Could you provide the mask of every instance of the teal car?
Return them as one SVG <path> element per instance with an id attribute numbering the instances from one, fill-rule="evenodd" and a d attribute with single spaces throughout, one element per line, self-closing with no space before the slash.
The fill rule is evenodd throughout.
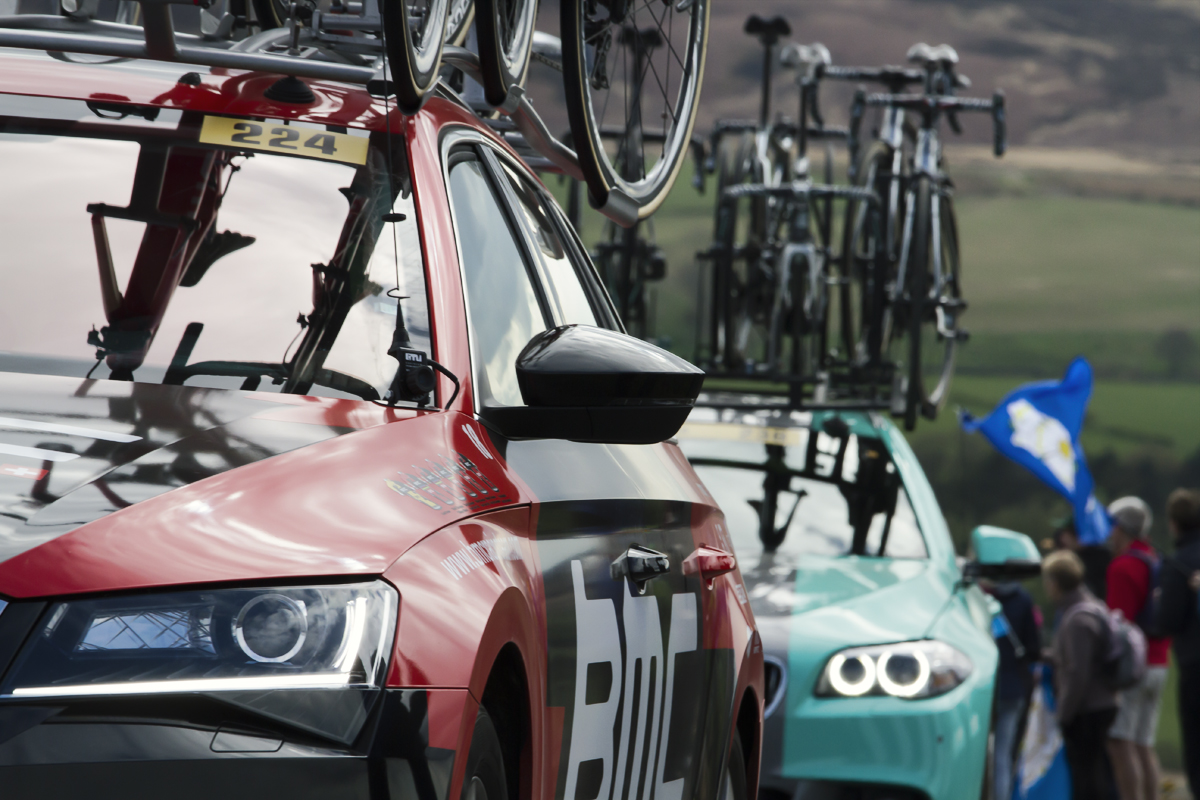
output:
<path id="1" fill-rule="evenodd" d="M 954 800 L 990 796 L 992 724 L 998 654 L 992 631 L 997 604 L 979 588 L 978 579 L 1008 580 L 1033 576 L 1040 568 L 1040 556 L 1029 537 L 991 527 L 972 532 L 973 561 L 958 558 L 937 500 L 915 456 L 896 427 L 881 414 L 749 410 L 751 397 L 724 407 L 697 407 L 679 434 L 679 445 L 723 510 L 728 537 L 741 568 L 765 648 L 766 688 L 760 799 L 821 800 L 837 798 Z"/>

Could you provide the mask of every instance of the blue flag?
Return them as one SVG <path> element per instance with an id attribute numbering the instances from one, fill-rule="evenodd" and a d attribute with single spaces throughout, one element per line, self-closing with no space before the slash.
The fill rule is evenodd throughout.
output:
<path id="1" fill-rule="evenodd" d="M 1061 733 L 1055 715 L 1056 701 L 1053 690 L 1052 672 L 1049 667 L 1039 666 L 1035 668 L 1035 684 L 1028 713 L 1025 731 L 1019 750 L 1016 775 L 1011 800 L 1069 800 L 1072 794 L 1069 770 L 1066 762 Z"/>
<path id="2" fill-rule="evenodd" d="M 1087 466 L 1079 440 L 1086 408 L 1092 389 L 1092 371 L 1088 362 L 1080 356 L 1070 364 L 1061 382 L 1043 381 L 1024 385 L 1007 395 L 987 417 L 979 421 L 964 411 L 960 415 L 961 424 L 968 433 L 979 431 L 1004 455 L 1027 468 L 1049 486 L 1070 501 L 1074 510 L 1075 528 L 1081 544 L 1102 544 L 1111 530 L 1111 521 L 1105 508 L 1094 497 L 1094 483 Z"/>

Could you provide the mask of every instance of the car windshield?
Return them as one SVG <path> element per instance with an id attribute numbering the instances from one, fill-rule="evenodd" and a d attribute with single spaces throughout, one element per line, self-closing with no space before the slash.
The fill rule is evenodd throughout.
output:
<path id="1" fill-rule="evenodd" d="M 724 513 L 737 554 L 745 563 L 757 563 L 768 551 L 789 560 L 805 555 L 928 558 L 925 543 L 899 474 L 882 440 L 855 435 L 835 436 L 798 427 L 775 428 L 723 423 L 688 423 L 679 435 L 681 447 Z"/>
<path id="2" fill-rule="evenodd" d="M 428 302 L 403 138 L 291 121 L 239 120 L 178 110 L 0 94 L 0 336 L 0 371 L 27 372 L 374 399 L 386 393 L 398 366 L 389 355 L 399 306 L 414 348 L 431 352 Z"/>

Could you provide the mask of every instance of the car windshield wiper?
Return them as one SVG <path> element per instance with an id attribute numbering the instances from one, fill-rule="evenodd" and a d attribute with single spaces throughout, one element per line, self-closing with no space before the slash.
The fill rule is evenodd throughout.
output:
<path id="1" fill-rule="evenodd" d="M 203 323 L 193 322 L 187 326 L 163 380 L 163 384 L 182 385 L 189 378 L 202 375 L 208 376 L 244 378 L 241 390 L 254 391 L 259 387 L 262 377 L 270 378 L 273 384 L 280 384 L 287 380 L 292 372 L 288 365 L 280 363 L 237 361 L 205 361 L 188 364 L 188 360 L 203 328 Z M 321 386 L 354 395 L 369 402 L 381 399 L 377 389 L 369 383 L 353 376 L 334 370 L 319 368 L 313 371 L 311 382 Z"/>

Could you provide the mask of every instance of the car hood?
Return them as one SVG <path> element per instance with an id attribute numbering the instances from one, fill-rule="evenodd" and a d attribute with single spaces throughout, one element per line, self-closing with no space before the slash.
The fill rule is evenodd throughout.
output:
<path id="1" fill-rule="evenodd" d="M 386 408 L 359 401 L 0 372 L 0 596 L 31 597 L 171 585 L 323 575 L 378 574 L 422 536 L 478 509 L 522 502 L 522 490 L 506 482 L 486 441 L 462 415 Z M 482 494 L 460 491 L 473 469 L 492 487 Z"/>
<path id="2" fill-rule="evenodd" d="M 859 557 L 805 556 L 794 559 L 767 556 L 755 568 L 743 572 L 766 652 L 786 659 L 789 652 L 810 654 L 821 660 L 842 647 L 909 640 L 924 637 L 951 597 L 951 588 L 931 561 Z"/>

